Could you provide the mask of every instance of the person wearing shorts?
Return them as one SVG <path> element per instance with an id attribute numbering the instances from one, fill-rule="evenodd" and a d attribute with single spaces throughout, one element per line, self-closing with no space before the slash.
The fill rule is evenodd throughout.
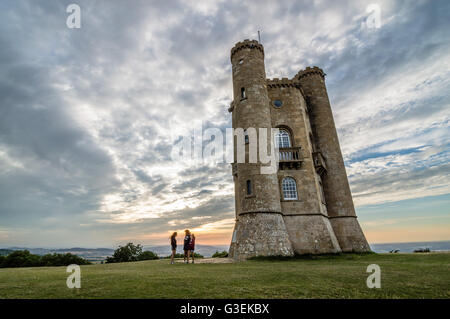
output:
<path id="1" fill-rule="evenodd" d="M 194 258 L 195 242 L 195 236 L 192 232 L 189 245 L 189 251 L 191 255 L 192 259 L 192 263 L 194 263 Z"/>

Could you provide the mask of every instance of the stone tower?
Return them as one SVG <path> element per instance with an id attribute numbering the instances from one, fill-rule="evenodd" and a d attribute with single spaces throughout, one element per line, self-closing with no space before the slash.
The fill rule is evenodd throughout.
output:
<path id="1" fill-rule="evenodd" d="M 258 255 L 275 255 L 312 254 L 344 252 L 362 252 L 371 251 L 357 220 L 331 109 L 326 90 L 323 71 L 316 67 L 301 71 L 292 79 L 266 79 L 263 46 L 255 40 L 246 40 L 236 44 L 231 51 L 234 98 L 229 110 L 232 114 L 232 124 L 238 137 L 235 143 L 235 160 L 232 165 L 235 188 L 236 223 L 230 248 L 230 257 L 241 260 Z M 279 148 L 277 170 L 271 174 L 261 174 L 261 167 L 269 165 L 261 163 L 259 155 L 256 162 L 249 161 L 252 156 L 251 144 L 258 140 L 259 128 L 277 128 L 278 132 L 274 138 Z M 245 162 L 237 161 L 239 146 L 245 148 Z M 271 137 L 268 133 L 267 141 L 271 143 Z M 239 132 L 244 136 L 239 140 Z"/>
<path id="2" fill-rule="evenodd" d="M 232 244 L 231 250 L 237 259 L 244 259 L 251 256 L 262 255 L 294 255 L 288 236 L 281 210 L 280 193 L 272 190 L 279 188 L 277 174 L 260 174 L 262 164 L 259 160 L 255 163 L 249 163 L 249 144 L 245 144 L 245 151 L 246 159 L 245 163 L 233 163 L 236 205 L 240 209 L 236 211 L 236 224 L 233 236 L 237 245 Z M 232 114 L 233 127 L 245 129 L 250 128 L 271 128 L 271 110 L 266 81 L 263 46 L 256 41 L 246 41 L 235 46 L 231 52 L 231 58 L 233 73 L 233 85 L 235 108 Z M 235 159 L 237 144 L 235 142 Z"/>

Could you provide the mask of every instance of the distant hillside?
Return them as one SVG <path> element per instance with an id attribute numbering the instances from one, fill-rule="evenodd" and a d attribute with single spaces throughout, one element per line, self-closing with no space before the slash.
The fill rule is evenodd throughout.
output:
<path id="1" fill-rule="evenodd" d="M 81 257 L 93 262 L 99 262 L 105 260 L 107 256 L 112 256 L 114 252 L 114 248 L 84 248 L 80 247 L 56 249 L 35 248 L 17 247 L 8 247 L 0 250 L 0 255 L 6 255 L 15 250 L 29 250 L 31 254 L 44 255 L 50 253 L 70 253 Z M 417 249 L 424 248 L 428 248 L 432 251 L 450 251 L 450 241 L 439 241 L 435 242 L 423 242 L 401 243 L 370 244 L 373 252 L 384 253 L 394 250 L 398 250 L 401 252 L 412 252 Z M 229 246 L 220 245 L 216 246 L 204 245 L 196 244 L 196 252 L 206 257 L 210 257 L 217 251 L 228 251 Z M 159 256 L 164 257 L 171 254 L 170 245 L 160 245 L 154 246 L 148 245 L 144 245 L 144 250 L 154 251 Z M 182 253 L 183 251 L 182 239 L 178 242 L 177 253 Z"/>
<path id="2" fill-rule="evenodd" d="M 197 244 L 195 247 L 195 252 L 206 257 L 211 257 L 216 251 L 220 252 L 224 250 L 228 251 L 229 247 L 230 246 L 217 246 L 201 245 Z M 147 250 L 152 251 L 158 254 L 158 256 L 167 256 L 171 254 L 171 249 L 169 245 L 161 245 L 159 246 L 144 246 L 144 250 Z M 182 253 L 183 251 L 183 245 L 179 244 L 177 248 L 177 253 Z"/>
<path id="3" fill-rule="evenodd" d="M 450 241 L 436 241 L 434 242 L 416 242 L 398 243 L 394 243 L 372 244 L 370 245 L 373 251 L 379 253 L 385 253 L 389 252 L 393 250 L 399 250 L 399 252 L 406 252 L 411 253 L 418 249 L 424 249 L 428 248 L 432 251 L 450 251 Z"/>
<path id="4" fill-rule="evenodd" d="M 78 248 L 80 247 L 73 248 L 53 249 L 37 248 L 15 247 L 11 247 L 7 249 L 1 249 L 4 250 L 8 250 L 11 252 L 15 250 L 28 250 L 31 254 L 41 255 L 57 253 L 61 254 L 70 253 L 86 259 L 92 262 L 105 260 L 107 256 L 112 256 L 114 249 L 106 248 Z"/>
<path id="5" fill-rule="evenodd" d="M 111 248 L 83 248 L 79 247 L 56 249 L 34 248 L 18 247 L 10 247 L 6 249 L 0 249 L 0 255 L 6 255 L 16 250 L 28 250 L 31 254 L 41 255 L 57 253 L 63 254 L 70 253 L 81 257 L 93 262 L 97 261 L 97 262 L 105 260 L 107 256 L 112 256 L 115 250 Z M 217 251 L 228 250 L 228 246 L 218 246 L 196 245 L 196 252 L 206 257 L 210 257 Z M 171 254 L 170 245 L 161 245 L 159 246 L 144 246 L 144 250 L 153 251 L 159 256 L 163 257 Z M 177 247 L 177 253 L 183 253 L 183 245 Z"/>

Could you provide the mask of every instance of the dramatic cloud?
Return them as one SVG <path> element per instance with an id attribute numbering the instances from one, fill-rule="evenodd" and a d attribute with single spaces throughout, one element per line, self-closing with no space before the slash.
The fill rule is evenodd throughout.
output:
<path id="1" fill-rule="evenodd" d="M 190 164 L 170 159 L 174 143 L 194 128 L 218 127 L 223 130 L 232 125 L 228 109 L 232 94 L 229 52 L 234 43 L 255 36 L 260 29 L 266 53 L 267 77 L 291 77 L 308 65 L 319 65 L 327 74 L 327 84 L 355 201 L 358 207 L 450 193 L 449 139 L 450 35 L 448 17 L 449 1 L 377 1 L 381 11 L 381 28 L 369 28 L 366 22 L 368 1 L 75 1 L 81 6 L 82 29 L 68 29 L 66 7 L 74 1 L 22 1 L 0 2 L 0 242 L 1 246 L 18 245 L 65 246 L 77 245 L 94 246 L 111 245 L 134 239 L 146 243 L 166 243 L 169 231 L 191 228 L 201 234 L 207 243 L 226 244 L 230 237 L 234 214 L 233 183 L 229 164 Z M 367 221 L 367 227 L 374 227 L 380 223 Z"/>

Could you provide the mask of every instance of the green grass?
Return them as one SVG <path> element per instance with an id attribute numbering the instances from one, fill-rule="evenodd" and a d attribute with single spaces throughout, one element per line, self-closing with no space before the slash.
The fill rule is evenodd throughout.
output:
<path id="1" fill-rule="evenodd" d="M 256 259 L 241 263 L 227 264 L 181 264 L 170 265 L 168 260 L 145 261 L 132 263 L 81 265 L 81 289 L 67 289 L 66 284 L 67 274 L 64 267 L 17 268 L 0 269 L 0 298 L 450 298 L 450 253 L 432 253 L 430 254 L 367 254 L 363 255 L 349 254 L 340 255 L 283 259 Z M 369 289 L 366 285 L 367 276 L 366 269 L 369 264 L 378 264 L 381 268 L 381 289 Z"/>

